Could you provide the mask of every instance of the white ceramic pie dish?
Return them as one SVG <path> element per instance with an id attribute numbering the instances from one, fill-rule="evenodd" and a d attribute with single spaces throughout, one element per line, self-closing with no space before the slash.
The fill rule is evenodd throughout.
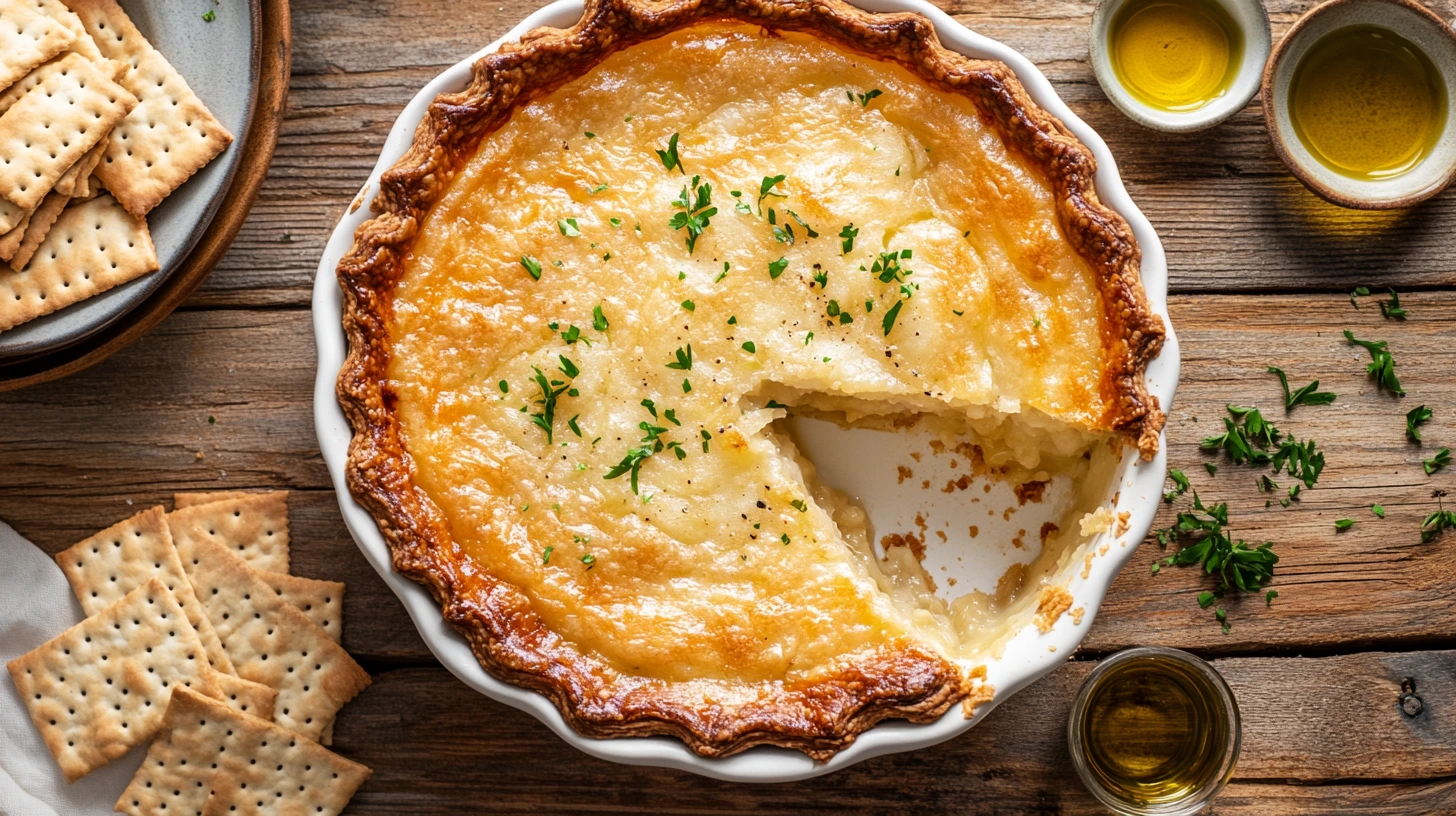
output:
<path id="1" fill-rule="evenodd" d="M 464 639 L 447 626 L 427 589 L 392 571 L 389 550 L 372 516 L 352 499 L 345 482 L 344 468 L 352 432 L 336 397 L 336 380 L 347 353 L 342 321 L 342 298 L 335 272 L 359 225 L 372 216 L 367 203 L 377 189 L 379 176 L 405 153 L 429 102 L 441 93 L 461 91 L 468 84 L 475 59 L 539 26 L 568 28 L 582 16 L 581 0 L 560 0 L 530 15 L 501 39 L 438 75 L 411 100 L 395 123 L 360 198 L 366 205 L 344 215 L 325 248 L 315 285 L 312 308 L 319 363 L 315 391 L 315 420 L 322 452 L 337 491 L 344 520 L 366 558 L 401 599 L 428 646 L 446 668 L 480 693 L 533 714 L 570 745 L 599 758 L 625 763 L 671 767 L 721 779 L 744 782 L 786 782 L 829 773 L 873 756 L 928 747 L 956 736 L 980 721 L 999 703 L 1064 662 L 1084 636 L 1108 587 L 1152 524 L 1162 492 L 1166 468 L 1164 444 L 1153 462 L 1142 462 L 1129 453 L 1108 493 L 1119 493 L 1115 511 L 1130 513 L 1123 534 L 1103 533 L 1091 546 L 1109 545 L 1105 555 L 1092 560 L 1084 575 L 1081 558 L 1065 570 L 1066 587 L 1085 614 L 1076 619 L 1064 614 L 1046 634 L 1028 624 L 1008 641 L 1000 658 L 987 662 L 987 679 L 996 689 L 995 698 L 968 720 L 958 706 L 928 725 L 889 720 L 862 734 L 853 745 L 822 764 L 792 750 L 764 746 L 719 760 L 698 756 L 673 737 L 597 740 L 574 732 L 547 697 L 494 678 L 481 667 Z M 1162 245 L 1152 227 L 1126 193 L 1109 150 L 1095 132 L 1072 113 L 1032 62 L 1007 46 L 971 32 L 924 0 L 856 0 L 856 5 L 873 12 L 917 12 L 932 21 L 944 46 L 971 57 L 1000 60 L 1014 71 L 1036 103 L 1063 121 L 1098 158 L 1097 192 L 1105 204 L 1123 216 L 1131 226 L 1142 249 L 1142 276 L 1150 306 L 1166 321 L 1167 337 L 1162 353 L 1147 369 L 1148 391 L 1170 407 L 1179 374 L 1178 344 L 1167 314 L 1167 271 Z"/>

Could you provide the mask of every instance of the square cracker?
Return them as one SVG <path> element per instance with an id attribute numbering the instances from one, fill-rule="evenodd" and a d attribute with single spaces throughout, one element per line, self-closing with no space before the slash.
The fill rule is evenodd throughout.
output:
<path id="1" fill-rule="evenodd" d="M 199 539 L 215 540 L 256 569 L 287 574 L 289 567 L 289 534 L 286 490 L 259 494 L 242 494 L 237 497 L 177 509 L 167 516 L 174 540 L 185 556 L 187 543 Z"/>
<path id="2" fill-rule="evenodd" d="M 153 578 L 160 579 L 173 595 L 197 633 L 212 667 L 220 672 L 235 673 L 218 637 L 183 570 L 181 561 L 173 544 L 163 509 L 159 506 L 139 513 L 56 554 L 55 558 L 87 615 L 94 615 Z"/>
<path id="3" fill-rule="evenodd" d="M 341 642 L 342 630 L 342 608 L 345 585 L 340 582 L 313 579 L 278 573 L 258 571 L 258 576 L 275 591 L 280 598 L 300 610 L 336 642 Z"/>
<path id="4" fill-rule="evenodd" d="M 60 0 L 27 0 L 32 9 L 60 23 L 75 35 L 75 40 L 68 45 L 69 49 L 94 62 L 101 62 L 104 58 L 92 37 L 86 31 L 78 16 Z"/>
<path id="5" fill-rule="evenodd" d="M 23 0 L 0 0 L 0 88 L 6 87 L 65 49 L 75 40 L 75 34 L 60 22 L 39 13 Z"/>
<path id="6" fill-rule="evenodd" d="M 57 193 L 70 197 L 74 195 L 82 182 L 89 178 L 102 158 L 109 141 L 109 134 L 83 156 L 59 178 L 52 192 Z"/>
<path id="7" fill-rule="evenodd" d="M 120 82 L 141 101 L 120 123 L 97 172 L 108 190 L 130 211 L 141 217 L 226 148 L 233 138 L 226 128 L 216 119 L 167 60 L 147 42 L 115 0 L 69 0 L 105 57 L 128 63 L 132 68 Z"/>
<path id="8" fill-rule="evenodd" d="M 285 601 L 251 567 L 214 540 L 203 538 L 177 545 L 189 577 L 240 676 L 279 690 L 274 720 L 309 739 L 316 739 L 341 707 L 370 684 L 370 678 L 351 656 L 301 611 Z"/>
<path id="9" fill-rule="evenodd" d="M 18 272 L 0 268 L 0 331 L 98 294 L 157 269 L 158 261 L 145 223 L 129 214 L 111 196 L 99 196 L 65 209 L 28 263 Z"/>
<path id="10" fill-rule="evenodd" d="M 74 52 L 66 51 L 34 69 L 0 93 L 0 114 L 4 113 L 33 88 L 60 71 L 62 61 Z M 119 84 L 121 79 L 129 69 L 128 65 L 101 57 L 94 61 L 101 69 L 103 74 L 113 81 Z"/>
<path id="11" fill-rule="evenodd" d="M 0 260 L 9 261 L 18 251 L 22 243 L 33 212 L 23 212 L 20 220 L 14 228 L 0 236 Z"/>
<path id="12" fill-rule="evenodd" d="M 231 675 L 215 673 L 215 680 L 220 692 L 219 699 L 230 708 L 238 712 L 269 720 L 273 718 L 278 691 L 266 685 Z"/>
<path id="13" fill-rule="evenodd" d="M 369 768 L 339 756 L 272 723 L 234 711 L 209 698 L 183 690 L 174 695 L 164 725 L 132 781 L 118 799 L 114 809 L 127 815 L 261 813 L 336 816 L 371 773 Z"/>
<path id="14" fill-rule="evenodd" d="M 221 501 L 242 499 L 261 494 L 256 492 L 244 491 L 204 491 L 200 492 L 173 493 L 174 509 L 183 509 L 189 507 Z"/>
<path id="15" fill-rule="evenodd" d="M 6 665 L 18 691 L 29 709 L 32 720 L 70 782 L 119 757 L 134 746 L 149 739 L 160 728 L 173 690 L 190 686 L 208 695 L 218 695 L 214 672 L 208 667 L 200 643 L 180 607 L 160 580 L 153 578 L 109 607 Z"/>
<path id="16" fill-rule="evenodd" d="M 70 192 L 64 193 L 52 190 L 27 221 L 20 243 L 8 260 L 12 268 L 18 271 L 23 268 L 42 242 L 70 200 Z"/>
<path id="17" fill-rule="evenodd" d="M 100 67 L 73 53 L 60 59 L 55 71 L 33 87 L 0 116 L 0 195 L 22 208 L 33 209 L 67 169 L 89 150 L 138 104 L 136 98 L 124 88 L 111 80 Z"/>

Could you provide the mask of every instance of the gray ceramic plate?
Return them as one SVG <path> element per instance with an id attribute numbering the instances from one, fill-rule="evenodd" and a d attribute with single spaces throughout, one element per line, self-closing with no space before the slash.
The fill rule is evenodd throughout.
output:
<path id="1" fill-rule="evenodd" d="M 258 1 L 215 3 L 211 0 L 121 0 L 121 4 L 148 39 L 180 72 L 197 95 L 238 140 L 247 132 L 254 111 L 255 89 L 260 63 L 257 36 L 261 23 Z M 233 177 L 243 146 L 237 141 L 147 215 L 161 269 L 85 301 L 0 334 L 0 361 L 14 361 L 73 345 L 109 325 L 146 299 L 182 262 L 209 225 Z M 209 9 L 216 15 L 210 23 L 202 18 Z"/>

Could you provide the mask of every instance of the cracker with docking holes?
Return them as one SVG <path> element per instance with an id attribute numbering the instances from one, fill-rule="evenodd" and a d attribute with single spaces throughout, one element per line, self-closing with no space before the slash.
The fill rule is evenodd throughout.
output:
<path id="1" fill-rule="evenodd" d="M 18 100 L 0 116 L 0 196 L 25 209 L 36 208 L 61 175 L 97 143 L 138 104 L 136 97 L 108 77 L 99 66 L 75 54 L 69 54 L 60 60 L 57 69 Z"/>
<path id="2" fill-rule="evenodd" d="M 231 675 L 215 673 L 215 679 L 220 692 L 220 700 L 233 710 L 271 721 L 274 715 L 278 691 L 266 685 Z"/>
<path id="3" fill-rule="evenodd" d="M 194 593 L 172 540 L 163 509 L 159 506 L 141 512 L 56 554 L 55 559 L 71 585 L 84 611 L 90 616 L 97 613 L 150 579 L 159 578 L 172 593 L 196 631 L 213 668 L 229 674 L 236 674 L 207 615 Z"/>
<path id="4" fill-rule="evenodd" d="M 174 508 L 178 510 L 203 504 L 208 504 L 220 501 L 241 499 L 264 494 L 250 491 L 203 491 L 199 492 L 173 493 Z"/>
<path id="5" fill-rule="evenodd" d="M 86 30 L 78 16 L 60 0 L 28 0 L 31 7 L 38 12 L 60 23 L 75 35 L 75 39 L 69 44 L 68 49 L 94 62 L 101 62 L 104 58 L 93 39 Z"/>
<path id="6" fill-rule="evenodd" d="M 108 194 L 66 208 L 27 264 L 18 272 L 0 269 L 0 331 L 125 283 L 158 268 L 157 256 L 144 222 L 130 215 Z"/>
<path id="7" fill-rule="evenodd" d="M 32 216 L 33 212 L 24 212 L 15 227 L 0 236 L 0 260 L 8 262 L 17 252 L 24 239 L 25 234 Z"/>
<path id="8" fill-rule="evenodd" d="M 176 542 L 188 575 L 239 675 L 279 690 L 274 720 L 311 739 L 317 739 L 341 707 L 370 684 L 370 678 L 348 653 L 300 610 L 283 600 L 252 568 L 211 537 Z"/>
<path id="9" fill-rule="evenodd" d="M 104 56 L 133 66 L 120 82 L 141 101 L 119 124 L 97 172 L 106 188 L 132 213 L 141 217 L 227 147 L 233 137 L 192 91 L 184 79 L 142 35 L 115 0 L 69 0 Z"/>
<path id="10" fill-rule="evenodd" d="M 185 556 L 187 544 L 194 540 L 206 539 L 216 541 L 255 568 L 270 572 L 285 573 L 289 572 L 289 534 L 286 490 L 266 493 L 249 493 L 201 505 L 182 507 L 167 515 L 175 543 Z"/>
<path id="11" fill-rule="evenodd" d="M 0 88 L 8 86 L 71 45 L 76 35 L 63 24 L 35 10 L 22 0 L 0 0 Z"/>
<path id="12" fill-rule="evenodd" d="M 345 585 L 340 582 L 313 579 L 278 573 L 259 571 L 258 576 L 275 591 L 280 598 L 297 608 L 322 629 L 336 642 L 341 642 L 343 596 Z"/>
<path id="13" fill-rule="evenodd" d="M 173 690 L 190 686 L 209 696 L 220 693 L 199 641 L 182 610 L 160 579 L 151 579 L 109 607 L 6 665 L 29 714 L 68 780 L 73 781 L 126 753 L 130 748 L 152 737 L 161 726 Z"/>
<path id="14" fill-rule="evenodd" d="M 20 243 L 8 261 L 14 270 L 21 270 L 38 248 L 70 200 L 70 193 L 53 190 L 46 197 L 27 221 Z"/>
<path id="15" fill-rule="evenodd" d="M 198 813 L 209 814 L 248 813 L 309 814 L 328 816 L 339 814 L 370 773 L 369 768 L 346 759 L 275 724 L 237 712 L 209 698 L 183 690 L 174 695 L 162 729 L 130 784 L 115 803 L 115 810 L 130 816 Z"/>

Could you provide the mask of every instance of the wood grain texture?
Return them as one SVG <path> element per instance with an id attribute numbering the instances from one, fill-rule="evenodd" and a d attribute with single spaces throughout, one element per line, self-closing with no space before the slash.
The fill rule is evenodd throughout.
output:
<path id="1" fill-rule="evenodd" d="M 1453 645 L 1456 613 L 1448 598 L 1456 575 L 1456 534 L 1421 545 L 1419 522 L 1436 504 L 1432 490 L 1456 487 L 1456 470 L 1425 476 L 1419 463 L 1441 445 L 1456 443 L 1456 395 L 1456 294 L 1415 292 L 1402 299 L 1412 316 L 1404 323 L 1383 320 L 1370 300 L 1358 311 L 1341 295 L 1175 297 L 1171 315 L 1182 345 L 1183 375 L 1168 426 L 1171 466 L 1185 470 L 1205 499 L 1230 502 L 1231 531 L 1252 541 L 1274 540 L 1281 558 L 1274 587 L 1282 594 L 1269 608 L 1260 595 L 1229 601 L 1233 631 L 1225 634 L 1196 602 L 1197 592 L 1213 585 L 1195 569 L 1170 569 L 1151 577 L 1148 567 L 1162 553 L 1152 541 L 1140 548 L 1111 590 L 1083 648 L 1098 653 L 1137 644 L 1173 645 L 1212 654 Z M 372 575 L 341 522 L 312 428 L 313 346 L 308 313 L 295 310 L 208 310 L 181 313 L 101 370 L 0 397 L 0 461 L 14 464 L 0 470 L 0 514 L 42 547 L 56 551 L 129 514 L 131 507 L 164 500 L 177 489 L 295 488 L 295 550 L 301 574 L 348 581 L 346 645 L 365 660 L 429 659 L 385 584 Z M 1265 507 L 1255 470 L 1198 451 L 1199 439 L 1222 431 L 1221 418 L 1228 402 L 1259 405 L 1288 432 L 1317 439 L 1328 461 L 1319 485 L 1288 508 Z M 1389 339 L 1409 396 L 1397 399 L 1377 392 L 1363 371 L 1368 355 L 1339 336 L 1346 325 L 1361 336 Z M 1279 363 L 1299 385 L 1314 378 L 1341 396 L 1332 406 L 1300 407 L 1284 418 L 1277 381 L 1264 367 Z M 1437 408 L 1423 448 L 1405 441 L 1404 413 L 1421 402 Z M 1337 534 L 1332 523 L 1343 516 L 1358 520 L 1353 529 Z M 1171 524 L 1175 507 L 1165 507 L 1157 524 Z M 1378 520 L 1367 508 L 1378 501 L 1388 516 Z M 1217 477 L 1203 471 L 1202 461 L 1220 463 Z"/>
<path id="2" fill-rule="evenodd" d="M 1000 0 L 991 4 L 956 1 L 940 3 L 972 29 L 1017 48 L 1041 68 L 1070 107 L 1107 141 L 1133 198 L 1158 230 L 1167 252 L 1174 292 L 1337 290 L 1364 283 L 1427 287 L 1456 285 L 1456 266 L 1450 265 L 1446 238 L 1456 226 L 1456 196 L 1449 192 L 1411 211 L 1366 214 L 1332 207 L 1305 190 L 1278 161 L 1268 140 L 1257 100 L 1221 126 L 1195 134 L 1161 134 L 1134 124 L 1112 106 L 1097 84 L 1088 61 L 1087 33 L 1094 3 L 1065 0 Z M 457 4 L 436 0 L 381 5 L 308 0 L 292 4 L 297 37 L 289 108 L 270 174 L 248 223 L 215 274 L 192 300 L 192 306 L 303 305 L 309 300 L 313 272 L 331 229 L 369 174 L 393 122 L 408 100 L 436 74 L 501 36 L 537 6 L 533 3 L 505 0 L 462 14 Z M 1277 37 L 1314 1 L 1269 3 Z"/>
<path id="3" fill-rule="evenodd" d="M 1065 731 L 1072 696 L 1095 664 L 1077 661 L 1058 668 L 1044 680 L 1011 698 L 968 733 L 935 749 L 871 759 L 827 777 L 786 785 L 751 786 L 721 783 L 674 771 L 613 765 L 574 751 L 532 717 L 483 697 L 439 669 L 401 669 L 383 673 L 338 719 L 334 748 L 373 767 L 375 774 L 356 798 L 352 813 L 468 813 L 489 799 L 493 812 L 828 813 L 1102 813 L 1076 780 L 1066 746 Z M 1389 779 L 1450 776 L 1456 763 L 1453 715 L 1428 704 L 1416 718 L 1403 715 L 1396 705 L 1402 682 L 1413 677 L 1427 700 L 1450 699 L 1456 653 L 1430 652 L 1410 654 L 1371 653 L 1319 659 L 1233 658 L 1214 662 L 1235 690 L 1243 715 L 1244 746 L 1233 783 L 1218 803 L 1216 812 L 1267 814 L 1330 811 L 1401 814 L 1439 812 L 1456 804 L 1449 782 L 1422 789 L 1379 782 Z"/>

